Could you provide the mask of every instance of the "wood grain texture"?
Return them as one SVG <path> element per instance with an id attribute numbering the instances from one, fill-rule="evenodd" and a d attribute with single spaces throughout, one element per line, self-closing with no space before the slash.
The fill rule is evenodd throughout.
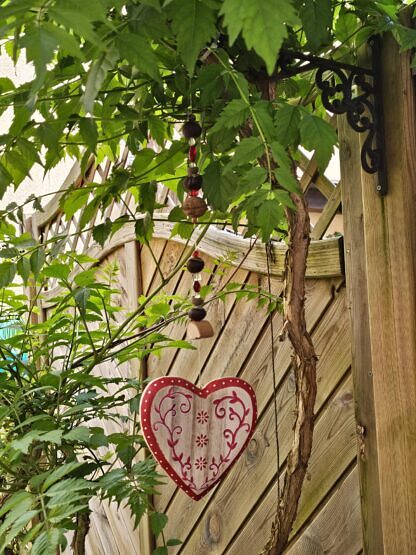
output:
<path id="1" fill-rule="evenodd" d="M 400 54 L 393 38 L 385 37 L 382 54 L 384 107 L 386 138 L 386 159 L 389 193 L 381 199 L 374 190 L 374 179 L 362 173 L 363 186 L 362 190 L 369 321 L 379 473 L 379 482 L 384 549 L 385 554 L 413 553 L 416 545 L 416 482 L 414 478 L 414 462 L 416 458 L 416 310 L 415 264 L 416 240 L 416 139 L 415 88 L 410 66 L 411 53 Z"/>
<path id="2" fill-rule="evenodd" d="M 344 480 L 334 488 L 332 495 L 312 521 L 292 543 L 286 551 L 287 555 L 319 555 L 330 554 L 355 555 L 362 547 L 360 500 L 357 468 L 355 467 Z"/>
<path id="3" fill-rule="evenodd" d="M 274 411 L 270 403 L 271 389 L 271 374 L 263 369 L 259 377 L 264 388 L 263 395 L 258 389 L 259 381 L 250 379 L 248 373 L 243 373 L 241 377 L 252 383 L 258 397 L 259 415 L 262 409 L 266 409 L 260 420 L 246 455 L 241 459 L 217 489 L 209 502 L 192 504 L 179 491 L 169 508 L 170 519 L 167 532 L 180 529 L 185 534 L 190 532 L 202 512 L 204 516 L 185 544 L 184 553 L 193 553 L 191 546 L 195 546 L 209 523 L 212 511 L 229 516 L 222 526 L 221 546 L 225 547 L 264 491 L 272 481 L 276 471 L 276 452 L 274 440 Z M 347 316 L 343 310 L 345 299 L 343 294 L 338 297 L 338 302 L 333 304 L 328 311 L 327 316 L 317 328 L 314 339 L 318 352 L 322 353 L 322 361 L 318 368 L 318 393 L 317 410 L 320 407 L 350 364 L 348 325 Z M 291 438 L 291 427 L 293 423 L 294 386 L 292 373 L 286 373 L 290 363 L 290 349 L 285 358 L 277 357 L 278 373 L 287 374 L 278 392 L 279 430 L 281 463 L 289 450 Z M 339 341 L 342 336 L 345 341 Z"/>
<path id="4" fill-rule="evenodd" d="M 325 494 L 334 484 L 355 457 L 354 423 L 352 397 L 352 384 L 349 377 L 338 390 L 316 423 L 315 440 L 309 468 L 311 479 L 305 483 L 305 495 L 298 509 L 309 515 L 319 505 Z M 214 515 L 219 520 L 217 537 L 212 537 L 208 520 L 198 527 L 182 551 L 183 555 L 219 555 L 225 553 L 229 555 L 252 555 L 260 552 L 268 535 L 275 510 L 277 487 L 273 480 L 261 501 L 245 521 L 240 522 L 238 529 L 229 521 L 236 510 L 241 511 L 240 506 L 252 501 L 251 496 L 253 489 L 247 484 L 245 496 L 241 498 L 241 503 L 224 513 L 221 505 L 214 504 L 206 519 L 212 519 Z M 260 473 L 256 479 L 261 480 Z M 330 459 L 330 468 L 327 467 Z M 302 504 L 307 500 L 307 505 Z"/>
<path id="5" fill-rule="evenodd" d="M 256 392 L 259 415 L 263 412 L 270 400 L 272 393 L 272 381 L 271 340 L 270 331 L 267 326 L 258 339 L 246 360 L 241 360 L 237 357 L 229 360 L 227 341 L 222 342 L 223 337 L 219 337 L 219 344 L 208 360 L 203 373 L 204 384 L 220 375 L 233 375 L 228 372 L 227 366 L 221 363 L 221 354 L 227 361 L 234 362 L 234 372 L 252 384 Z M 323 312 L 333 299 L 333 289 L 331 284 L 326 281 L 308 282 L 307 297 L 307 315 L 308 327 L 312 330 L 321 317 Z M 291 350 L 288 342 L 280 342 L 275 337 L 275 359 L 277 384 L 281 381 L 290 367 L 291 359 Z M 242 338 L 246 332 L 246 328 L 251 326 L 251 303 L 239 303 L 240 309 L 234 313 L 227 323 L 226 329 L 230 327 L 230 333 L 236 328 Z M 155 497 L 155 501 L 160 510 L 165 510 L 175 490 L 173 483 L 169 483 L 163 489 L 160 496 Z M 277 313 L 274 317 L 274 326 L 277 334 L 282 329 L 283 323 L 282 316 Z M 197 379 L 200 367 L 196 366 L 192 371 L 193 379 Z M 185 509 L 181 504 L 176 511 L 179 515 Z M 244 310 L 249 310 L 243 319 Z M 317 354 L 321 355 L 321 346 Z M 276 284 L 276 288 L 283 285 Z M 210 360 L 216 360 L 215 364 Z"/>
<path id="6" fill-rule="evenodd" d="M 366 553 L 383 553 L 383 538 L 381 522 L 381 513 L 376 429 L 374 405 L 373 377 L 368 305 L 367 281 L 365 263 L 365 247 L 360 160 L 360 138 L 349 126 L 344 118 L 339 118 L 341 176 L 343 181 L 342 195 L 344 219 L 346 275 L 347 285 L 348 305 L 351 322 L 352 344 L 352 365 L 358 445 L 357 459 L 362 509 L 363 540 Z"/>
<path id="7" fill-rule="evenodd" d="M 250 240 L 229 231 L 210 226 L 209 230 L 204 237 L 198 247 L 201 252 L 214 258 L 223 257 L 231 260 L 231 264 L 246 270 L 266 274 L 267 268 L 264 245 L 256 244 L 250 251 Z M 343 275 L 343 262 L 340 250 L 340 237 L 311 242 L 308 259 L 307 278 L 321 278 L 338 277 Z M 85 253 L 93 258 L 101 260 L 125 244 L 135 240 L 134 226 L 129 222 L 119 230 L 103 248 L 93 243 Z M 177 237 L 171 237 L 173 222 L 163 221 L 155 222 L 154 238 L 169 240 L 180 245 L 185 245 L 185 241 Z M 283 273 L 285 255 L 287 247 L 284 243 L 276 242 L 274 246 L 275 261 L 271 266 L 272 275 L 281 277 Z M 53 298 L 57 295 L 58 289 L 54 287 L 43 294 L 42 302 L 45 307 L 51 304 Z M 197 232 L 192 239 L 195 240 L 198 236 Z M 162 213 L 160 217 L 167 217 Z"/>
<path id="8" fill-rule="evenodd" d="M 318 220 L 314 226 L 311 233 L 311 238 L 316 240 L 320 239 L 324 236 L 326 231 L 334 218 L 341 203 L 341 183 L 335 187 L 322 211 L 322 212 Z"/>

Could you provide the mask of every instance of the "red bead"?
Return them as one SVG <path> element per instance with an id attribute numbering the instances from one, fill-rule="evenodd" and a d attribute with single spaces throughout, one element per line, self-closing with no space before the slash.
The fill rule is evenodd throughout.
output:
<path id="1" fill-rule="evenodd" d="M 197 250 L 195 250 L 192 255 L 192 256 L 197 258 L 200 257 L 200 252 Z"/>
<path id="2" fill-rule="evenodd" d="M 189 159 L 191 162 L 195 162 L 197 155 L 197 150 L 196 146 L 190 146 L 189 151 Z"/>
<path id="3" fill-rule="evenodd" d="M 197 190 L 191 190 L 189 193 L 189 195 L 193 197 L 197 197 L 199 193 L 199 191 Z"/>
<path id="4" fill-rule="evenodd" d="M 201 283 L 199 281 L 195 281 L 193 284 L 193 290 L 197 293 L 199 293 L 201 289 Z"/>

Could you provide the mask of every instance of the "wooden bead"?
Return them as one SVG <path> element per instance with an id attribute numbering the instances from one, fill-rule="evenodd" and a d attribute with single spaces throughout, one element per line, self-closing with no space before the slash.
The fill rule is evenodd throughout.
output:
<path id="1" fill-rule="evenodd" d="M 209 321 L 205 320 L 200 321 L 190 321 L 187 328 L 187 339 L 190 340 L 200 339 L 212 337 L 214 333 L 212 326 Z"/>
<path id="2" fill-rule="evenodd" d="M 187 262 L 187 267 L 188 271 L 195 274 L 201 272 L 203 269 L 205 265 L 204 261 L 200 258 L 196 257 L 191 257 Z"/>
<path id="3" fill-rule="evenodd" d="M 190 319 L 193 321 L 200 321 L 204 319 L 206 315 L 206 311 L 203 307 L 195 307 L 190 310 L 188 314 Z"/>
<path id="4" fill-rule="evenodd" d="M 188 196 L 183 203 L 182 207 L 184 212 L 188 217 L 195 218 L 202 216 L 208 209 L 205 201 L 203 198 L 195 196 Z"/>

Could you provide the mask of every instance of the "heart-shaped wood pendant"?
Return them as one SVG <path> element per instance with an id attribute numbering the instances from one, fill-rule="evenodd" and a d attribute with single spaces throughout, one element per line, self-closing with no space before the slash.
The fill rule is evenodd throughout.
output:
<path id="1" fill-rule="evenodd" d="M 246 382 L 238 378 L 223 378 L 212 381 L 201 389 L 184 379 L 176 377 L 160 377 L 148 384 L 143 393 L 140 406 L 141 423 L 143 434 L 150 449 L 156 459 L 176 484 L 195 500 L 199 499 L 224 477 L 242 453 L 254 431 L 257 415 L 256 399 L 252 387 Z"/>

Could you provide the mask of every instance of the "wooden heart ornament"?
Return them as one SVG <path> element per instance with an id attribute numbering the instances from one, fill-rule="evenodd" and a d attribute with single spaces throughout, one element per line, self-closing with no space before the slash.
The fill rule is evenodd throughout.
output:
<path id="1" fill-rule="evenodd" d="M 141 425 L 143 433 L 150 450 L 168 475 L 193 499 L 198 500 L 209 491 L 218 481 L 222 479 L 243 452 L 254 430 L 257 416 L 256 398 L 252 387 L 246 382 L 238 378 L 223 378 L 212 381 L 201 389 L 184 379 L 176 377 L 162 377 L 154 380 L 148 384 L 143 393 L 140 406 Z"/>

